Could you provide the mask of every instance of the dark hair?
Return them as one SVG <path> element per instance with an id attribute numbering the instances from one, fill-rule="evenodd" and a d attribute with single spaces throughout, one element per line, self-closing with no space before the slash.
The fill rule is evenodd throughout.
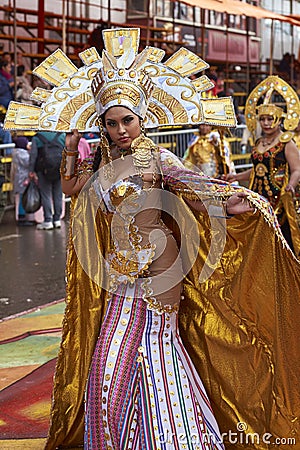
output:
<path id="1" fill-rule="evenodd" d="M 5 60 L 1 60 L 0 63 L 0 69 L 3 69 L 1 68 L 6 67 L 11 64 L 11 63 Z"/>
<path id="2" fill-rule="evenodd" d="M 18 65 L 17 68 L 17 76 L 22 76 L 24 74 L 25 70 L 25 66 L 23 65 Z"/>
<path id="3" fill-rule="evenodd" d="M 17 149 L 18 148 L 26 149 L 29 142 L 28 138 L 24 136 L 17 136 L 13 138 L 13 142 L 15 143 Z"/>

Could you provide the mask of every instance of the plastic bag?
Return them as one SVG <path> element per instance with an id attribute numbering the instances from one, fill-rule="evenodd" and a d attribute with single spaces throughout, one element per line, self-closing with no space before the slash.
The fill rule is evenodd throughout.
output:
<path id="1" fill-rule="evenodd" d="M 30 180 L 22 196 L 22 205 L 26 213 L 33 213 L 37 211 L 41 206 L 41 196 L 40 191 L 38 186 L 34 180 Z"/>

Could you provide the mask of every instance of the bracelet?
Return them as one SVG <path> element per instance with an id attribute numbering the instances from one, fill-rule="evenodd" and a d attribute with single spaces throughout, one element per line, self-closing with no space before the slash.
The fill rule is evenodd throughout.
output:
<path id="1" fill-rule="evenodd" d="M 222 206 L 216 205 L 209 205 L 208 210 L 209 216 L 212 218 L 229 219 L 235 215 L 228 214 L 226 210 L 226 202 L 222 202 Z"/>
<path id="2" fill-rule="evenodd" d="M 77 151 L 68 150 L 65 146 L 62 153 L 62 157 L 60 169 L 60 173 L 62 178 L 67 181 L 77 176 L 78 168 L 78 160 L 79 152 Z"/>
<path id="3" fill-rule="evenodd" d="M 225 218 L 228 219 L 232 218 L 233 216 L 234 218 L 234 214 L 229 214 L 227 211 L 227 202 L 223 202 L 223 206 L 226 214 Z"/>
<path id="4" fill-rule="evenodd" d="M 66 147 L 64 147 L 63 151 L 65 152 L 66 156 L 78 156 L 79 151 L 77 150 L 73 150 L 69 149 Z"/>

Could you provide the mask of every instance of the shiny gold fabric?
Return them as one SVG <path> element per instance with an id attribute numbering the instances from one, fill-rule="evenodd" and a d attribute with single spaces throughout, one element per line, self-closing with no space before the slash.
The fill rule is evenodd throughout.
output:
<path id="1" fill-rule="evenodd" d="M 285 192 L 281 196 L 281 201 L 283 205 L 287 218 L 291 232 L 291 236 L 294 249 L 295 253 L 298 258 L 300 257 L 300 231 L 299 210 L 297 214 L 297 209 L 298 209 L 293 200 L 291 193 Z"/>
<path id="2" fill-rule="evenodd" d="M 274 448 L 261 442 L 264 433 L 270 433 L 273 438 L 297 438 L 298 444 L 293 449 L 299 448 L 300 436 L 299 424 L 300 406 L 300 335 L 298 321 L 300 314 L 300 265 L 290 250 L 285 247 L 272 226 L 260 213 L 240 215 L 223 222 L 215 233 L 214 244 L 217 250 L 222 244 L 222 226 L 226 226 L 226 241 L 224 251 L 219 261 L 208 263 L 207 257 L 212 239 L 211 225 L 206 215 L 192 211 L 181 198 L 182 191 L 177 187 L 170 190 L 181 199 L 174 206 L 182 220 L 180 227 L 184 231 L 180 237 L 176 226 L 173 231 L 178 243 L 184 239 L 187 254 L 194 252 L 193 239 L 185 239 L 190 233 L 190 219 L 193 215 L 201 236 L 201 246 L 195 250 L 198 255 L 197 260 L 184 282 L 184 299 L 180 304 L 179 319 L 182 338 L 205 386 L 222 433 L 236 432 L 239 421 L 247 424 L 247 433 L 257 433 L 261 440 L 251 445 L 245 440 L 241 443 L 227 443 L 226 448 L 261 449 Z M 51 428 L 46 450 L 83 445 L 83 396 L 91 358 L 105 308 L 106 295 L 86 275 L 79 263 L 70 237 L 67 269 L 68 283 L 66 316 L 64 322 L 63 339 L 56 372 Z M 104 255 L 109 246 L 109 217 L 99 210 L 97 216 L 98 244 Z M 86 221 L 86 209 L 95 207 L 83 204 L 76 213 L 76 220 Z M 211 276 L 200 284 L 199 277 L 206 262 L 208 269 L 213 268 Z M 87 233 L 81 237 L 86 249 L 95 250 L 91 236 Z M 283 445 L 276 447 L 285 450 L 290 447 Z M 167 226 L 174 227 L 170 221 Z"/>
<path id="3" fill-rule="evenodd" d="M 231 152 L 229 142 L 224 138 L 220 139 L 216 146 L 210 139 L 210 132 L 205 135 L 199 135 L 187 150 L 184 158 L 186 166 L 194 170 L 195 166 L 205 174 L 218 179 L 221 175 L 235 171 L 233 163 L 231 160 Z"/>
<path id="4" fill-rule="evenodd" d="M 179 317 L 181 333 L 184 343 L 204 383 L 222 433 L 237 432 L 238 423 L 246 423 L 248 433 L 258 433 L 260 440 L 252 445 L 236 442 L 230 447 L 230 442 L 225 440 L 226 448 L 273 448 L 262 442 L 264 433 L 270 433 L 273 438 L 296 438 L 299 445 L 291 448 L 300 448 L 299 416 L 300 412 L 300 369 L 299 328 L 297 323 L 300 310 L 300 272 L 299 263 L 291 256 L 291 252 L 283 247 L 265 221 L 249 215 L 247 220 L 240 216 L 227 221 L 227 241 L 221 262 L 209 280 L 199 287 L 197 281 L 201 268 L 206 257 L 205 246 L 199 250 L 199 264 L 195 264 L 185 284 L 185 299 L 181 304 Z M 206 220 L 203 216 L 200 223 L 202 227 Z M 284 449 L 289 448 L 286 444 L 278 447 Z"/>
<path id="5" fill-rule="evenodd" d="M 101 322 L 106 306 L 106 292 L 99 287 L 85 272 L 79 262 L 74 246 L 72 235 L 72 225 L 70 231 L 68 246 L 68 254 L 66 272 L 67 281 L 66 298 L 66 305 L 61 346 L 56 369 L 56 374 L 54 382 L 53 401 L 51 416 L 51 427 L 45 449 L 54 449 L 60 445 L 76 448 L 83 445 L 83 430 L 84 426 L 83 415 L 83 399 L 85 386 L 87 381 L 90 362 L 98 335 Z M 107 217 L 96 217 L 98 234 L 97 238 L 101 251 L 109 247 L 109 233 Z M 76 220 L 80 220 L 84 223 L 88 208 L 93 208 L 93 202 L 84 206 L 86 210 L 76 208 Z M 87 231 L 82 237 L 82 242 L 87 246 L 94 244 L 92 238 Z M 73 198 L 71 208 L 71 224 L 74 218 L 74 208 L 77 198 Z M 82 230 L 89 230 L 83 226 Z"/>

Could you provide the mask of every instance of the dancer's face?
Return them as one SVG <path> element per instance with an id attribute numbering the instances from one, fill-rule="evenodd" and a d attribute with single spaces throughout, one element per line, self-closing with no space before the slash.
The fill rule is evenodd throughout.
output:
<path id="1" fill-rule="evenodd" d="M 264 133 L 272 132 L 277 131 L 280 125 L 280 122 L 278 122 L 274 127 L 274 122 L 275 120 L 273 116 L 264 114 L 259 117 L 259 121 L 262 129 Z"/>
<path id="2" fill-rule="evenodd" d="M 106 113 L 104 118 L 105 126 L 110 137 L 117 147 L 124 149 L 129 149 L 133 140 L 139 136 L 141 132 L 140 119 L 137 115 L 130 111 L 128 108 L 120 106 L 116 106 L 110 108 Z"/>
<path id="3" fill-rule="evenodd" d="M 210 132 L 212 128 L 210 125 L 206 124 L 201 124 L 199 127 L 199 131 L 200 135 L 204 135 L 203 136 L 209 133 L 210 133 Z"/>

